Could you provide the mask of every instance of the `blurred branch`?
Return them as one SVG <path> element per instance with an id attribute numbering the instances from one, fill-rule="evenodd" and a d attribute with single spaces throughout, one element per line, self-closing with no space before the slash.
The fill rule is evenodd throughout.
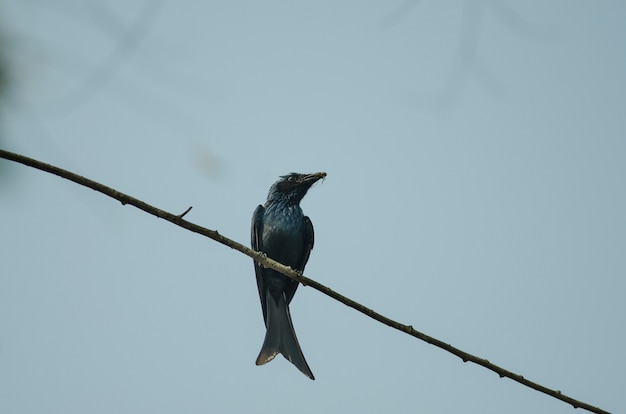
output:
<path id="1" fill-rule="evenodd" d="M 506 377 L 521 384 L 570 404 L 575 408 L 580 408 L 595 413 L 608 414 L 608 412 L 565 395 L 559 390 L 553 390 L 527 379 L 520 375 L 493 364 L 487 360 L 470 354 L 439 340 L 414 329 L 411 325 L 404 325 L 366 307 L 295 271 L 291 268 L 273 260 L 266 256 L 222 235 L 217 232 L 184 220 L 183 216 L 192 208 L 187 209 L 184 213 L 177 215 L 162 210 L 107 186 L 60 168 L 11 152 L 0 150 L 0 158 L 13 161 L 53 174 L 102 193 L 119 201 L 124 205 L 129 204 L 141 210 L 198 234 L 203 235 L 240 252 L 250 257 L 265 267 L 273 269 L 342 303 L 382 323 L 444 350 L 457 356 L 465 362 L 471 362 L 484 367 L 498 374 L 501 378 Z"/>
<path id="2" fill-rule="evenodd" d="M 547 29 L 524 18 L 511 6 L 507 2 L 500 0 L 464 0 L 461 18 L 461 25 L 455 52 L 452 56 L 452 62 L 445 76 L 443 85 L 434 92 L 418 92 L 416 97 L 418 102 L 432 108 L 442 110 L 456 105 L 463 91 L 471 80 L 475 81 L 488 93 L 496 98 L 503 96 L 506 91 L 499 79 L 489 68 L 479 52 L 480 38 L 484 17 L 489 10 L 501 24 L 517 35 L 540 40 L 548 39 L 551 35 L 551 30 Z M 390 29 L 412 13 L 418 4 L 420 0 L 403 0 L 391 13 L 381 19 L 380 24 L 383 29 Z"/>
<path id="3" fill-rule="evenodd" d="M 159 13 L 164 0 L 144 0 L 143 4 L 137 15 L 130 26 L 122 32 L 113 49 L 95 69 L 79 82 L 78 86 L 65 96 L 54 102 L 54 107 L 50 112 L 62 114 L 74 109 L 85 102 L 110 81 L 122 65 L 131 57 L 147 34 Z M 86 4 L 91 7 L 94 17 L 99 13 L 104 25 L 105 20 L 108 26 L 115 26 L 115 30 L 123 26 L 107 9 L 96 2 Z"/>
<path id="4" fill-rule="evenodd" d="M 9 60 L 10 58 L 8 55 L 7 50 L 9 49 L 8 40 L 4 36 L 3 32 L 0 30 L 0 104 L 2 104 L 2 101 L 7 98 L 8 90 L 10 86 L 11 76 L 11 65 Z M 0 24 L 2 23 L 0 20 Z M 1 25 L 0 29 L 2 29 Z"/>
<path id="5" fill-rule="evenodd" d="M 420 0 L 403 0 L 403 2 L 399 5 L 390 13 L 379 22 L 382 28 L 388 29 L 397 24 L 400 20 L 408 15 L 417 4 Z"/>

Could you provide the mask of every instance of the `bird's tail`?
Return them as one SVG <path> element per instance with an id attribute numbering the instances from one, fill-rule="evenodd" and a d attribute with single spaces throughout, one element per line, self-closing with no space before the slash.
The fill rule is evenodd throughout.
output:
<path id="1" fill-rule="evenodd" d="M 267 290 L 266 295 L 267 316 L 266 319 L 266 336 L 262 348 L 256 361 L 256 365 L 262 365 L 270 361 L 279 353 L 280 353 L 303 373 L 314 381 L 314 377 L 305 359 L 297 339 L 292 323 L 289 310 L 284 294 L 280 295 L 277 303 Z"/>

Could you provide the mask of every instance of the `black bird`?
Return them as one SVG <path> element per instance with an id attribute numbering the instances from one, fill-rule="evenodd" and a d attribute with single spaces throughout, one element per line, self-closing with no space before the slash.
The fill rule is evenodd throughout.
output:
<path id="1" fill-rule="evenodd" d="M 300 272 L 304 270 L 314 243 L 314 231 L 310 219 L 304 215 L 299 203 L 313 184 L 326 176 L 325 172 L 310 174 L 292 173 L 284 176 L 270 187 L 266 203 L 257 207 L 252 217 L 251 244 L 253 249 L 264 253 L 269 257 Z M 256 365 L 262 365 L 271 361 L 279 352 L 296 367 L 313 381 L 314 377 L 305 359 L 295 334 L 288 306 L 292 299 L 298 286 L 298 282 L 274 270 L 265 268 L 254 261 L 258 288 L 266 329 L 266 335 L 262 348 L 256 361 Z"/>

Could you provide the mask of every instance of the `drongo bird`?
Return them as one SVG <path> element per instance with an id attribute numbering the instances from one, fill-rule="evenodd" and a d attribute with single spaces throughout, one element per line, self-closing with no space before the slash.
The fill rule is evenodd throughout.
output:
<path id="1" fill-rule="evenodd" d="M 252 217 L 251 244 L 253 249 L 264 253 L 269 257 L 300 272 L 304 270 L 314 243 L 314 231 L 310 219 L 304 215 L 299 203 L 313 184 L 327 175 L 324 171 L 312 174 L 291 173 L 282 177 L 270 187 L 266 203 L 257 207 Z M 289 306 L 298 286 L 298 282 L 274 270 L 266 268 L 254 261 L 258 289 L 266 328 L 265 340 L 256 361 L 257 366 L 271 361 L 279 352 L 311 380 L 315 378 L 305 359 L 295 334 L 289 310 Z"/>

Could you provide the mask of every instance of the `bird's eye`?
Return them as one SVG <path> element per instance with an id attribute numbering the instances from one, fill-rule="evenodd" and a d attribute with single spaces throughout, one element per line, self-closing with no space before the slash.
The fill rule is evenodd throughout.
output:
<path id="1" fill-rule="evenodd" d="M 297 180 L 296 179 L 294 176 L 289 176 L 288 179 L 289 182 L 293 182 Z"/>

